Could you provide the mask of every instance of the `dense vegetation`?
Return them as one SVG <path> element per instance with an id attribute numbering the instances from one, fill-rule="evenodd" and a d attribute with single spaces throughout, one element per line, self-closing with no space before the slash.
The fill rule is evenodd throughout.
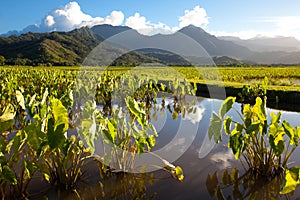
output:
<path id="1" fill-rule="evenodd" d="M 29 195 L 27 190 L 30 185 L 32 178 L 41 173 L 44 180 L 52 186 L 66 190 L 77 191 L 78 183 L 84 175 L 84 167 L 92 160 L 98 163 L 101 176 L 104 180 L 111 180 L 112 176 L 119 176 L 114 172 L 136 170 L 134 162 L 141 153 L 151 152 L 151 148 L 155 146 L 157 134 L 155 129 L 150 122 L 151 117 L 155 118 L 156 113 L 150 113 L 151 108 L 156 102 L 157 95 L 163 92 L 171 93 L 174 98 L 173 108 L 169 107 L 160 109 L 168 109 L 174 119 L 181 113 L 189 112 L 189 105 L 184 100 L 184 94 L 195 94 L 195 88 L 187 81 L 217 83 L 218 73 L 224 78 L 226 84 L 232 81 L 242 80 L 249 83 L 259 81 L 266 73 L 271 80 L 278 80 L 292 76 L 295 82 L 294 87 L 298 88 L 296 82 L 299 78 L 297 67 L 291 68 L 254 68 L 248 69 L 248 73 L 242 73 L 242 68 L 219 68 L 217 72 L 210 68 L 196 68 L 177 67 L 173 68 L 159 67 L 145 67 L 141 68 L 121 67 L 111 68 L 104 73 L 103 68 L 91 67 L 86 68 L 70 67 L 59 68 L 19 67 L 3 67 L 0 71 L 0 141 L 1 145 L 0 154 L 0 194 L 13 198 L 25 198 Z M 272 115 L 272 122 L 266 126 L 263 99 L 257 98 L 255 106 L 245 105 L 243 112 L 243 124 L 235 122 L 232 118 L 225 118 L 225 114 L 230 108 L 235 98 L 230 98 L 224 104 L 219 114 L 215 116 L 213 122 L 220 126 L 225 119 L 225 130 L 230 139 L 230 147 L 236 157 L 245 156 L 245 162 L 255 173 L 273 177 L 286 167 L 289 156 L 298 145 L 299 129 L 289 126 L 288 122 L 280 122 L 280 115 Z M 292 178 L 299 172 L 298 168 L 285 169 L 286 178 L 284 193 L 289 192 L 295 188 L 300 182 Z M 157 156 L 161 161 L 161 166 L 175 178 L 182 181 L 183 175 L 182 169 Z M 266 145 L 265 140 L 260 140 L 259 135 L 265 135 L 269 137 L 271 149 L 265 152 Z M 219 126 L 218 130 L 210 131 L 210 136 L 219 141 L 221 134 Z M 289 151 L 285 152 L 282 141 L 284 137 L 290 140 Z M 141 183 L 133 176 L 125 175 L 129 181 L 136 184 Z M 103 148 L 103 154 L 94 156 L 96 146 Z M 262 97 L 266 91 L 265 85 L 261 94 L 257 95 Z M 76 130 L 78 135 L 70 134 L 70 130 Z M 231 124 L 236 124 L 234 131 L 230 130 Z M 248 89 L 245 94 L 254 95 Z M 98 139 L 103 142 L 97 144 Z M 248 138 L 247 134 L 255 139 Z M 102 107 L 97 109 L 95 105 Z"/>
<path id="2" fill-rule="evenodd" d="M 97 162 L 102 181 L 112 179 L 117 176 L 128 176 L 116 172 L 128 172 L 143 173 L 145 168 L 141 169 L 134 165 L 134 160 L 139 157 L 142 153 L 151 152 L 151 148 L 155 145 L 158 134 L 150 121 L 150 108 L 155 103 L 158 92 L 172 92 L 176 101 L 173 108 L 169 108 L 174 116 L 189 109 L 180 102 L 184 95 L 194 93 L 194 89 L 187 84 L 180 84 L 177 80 L 167 86 L 145 76 L 140 76 L 140 73 L 120 76 L 110 72 L 103 73 L 95 70 L 85 70 L 81 71 L 58 69 L 7 68 L 0 70 L 0 195 L 4 198 L 13 198 L 24 199 L 29 197 L 28 188 L 33 178 L 40 173 L 46 182 L 58 189 L 74 192 L 77 196 L 78 183 L 86 172 L 85 169 L 88 162 Z M 169 172 L 172 176 L 180 181 L 184 178 L 182 168 L 173 165 L 157 155 L 152 155 L 161 160 L 161 166 L 156 166 Z M 103 149 L 103 154 L 94 154 L 96 146 Z M 137 175 L 133 174 L 130 182 L 141 182 L 134 179 Z M 124 194 L 128 197 L 135 198 L 132 194 Z M 133 189 L 141 189 L 142 185 Z M 109 193 L 106 195 L 115 195 L 115 193 Z M 95 107 L 102 105 L 102 109 Z M 114 99 L 118 100 L 112 105 Z M 72 133 L 75 129 L 77 134 Z"/>

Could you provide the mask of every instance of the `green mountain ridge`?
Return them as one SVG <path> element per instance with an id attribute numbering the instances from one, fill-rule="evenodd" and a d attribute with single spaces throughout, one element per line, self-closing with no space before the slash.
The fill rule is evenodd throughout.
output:
<path id="1" fill-rule="evenodd" d="M 239 65 L 260 63 L 265 64 L 275 64 L 279 63 L 284 64 L 300 63 L 300 52 L 270 52 L 266 53 L 262 52 L 254 52 L 245 47 L 230 41 L 222 40 L 206 32 L 202 29 L 191 25 L 186 27 L 171 35 L 163 35 L 145 36 L 138 33 L 137 31 L 125 26 L 98 25 L 91 28 L 85 27 L 68 32 L 34 33 L 30 32 L 19 36 L 14 35 L 7 37 L 0 37 L 0 64 L 13 65 L 33 65 L 31 66 L 44 65 L 68 66 L 81 65 L 85 59 L 100 43 L 113 36 L 126 31 L 128 37 L 133 38 L 142 45 L 146 46 L 154 42 L 161 42 L 159 43 L 170 42 L 180 45 L 185 45 L 184 41 L 177 41 L 178 35 L 183 34 L 191 38 L 205 49 L 217 65 Z M 97 65 L 99 60 L 108 60 L 109 65 L 117 65 L 134 66 L 146 63 L 160 63 L 166 65 L 176 65 L 187 66 L 192 65 L 179 55 L 158 49 L 136 49 L 129 53 L 122 47 L 111 47 L 105 43 L 103 50 L 108 52 L 105 57 L 89 59 L 87 64 L 92 65 Z M 112 61 L 110 60 L 111 54 L 123 55 Z M 243 61 L 248 59 L 249 62 Z"/>

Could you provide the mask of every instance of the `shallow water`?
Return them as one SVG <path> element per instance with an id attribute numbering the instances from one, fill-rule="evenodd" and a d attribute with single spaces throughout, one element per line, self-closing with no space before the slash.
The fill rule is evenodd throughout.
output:
<path id="1" fill-rule="evenodd" d="M 193 199 L 228 199 L 229 195 L 233 199 L 287 199 L 285 198 L 295 199 L 300 196 L 300 192 L 298 188 L 294 194 L 286 196 L 279 196 L 280 185 L 276 180 L 266 183 L 266 180 L 259 180 L 254 183 L 247 177 L 241 180 L 234 186 L 229 186 L 223 187 L 221 183 L 225 181 L 228 174 L 233 177 L 237 178 L 243 175 L 245 171 L 242 167 L 240 162 L 235 160 L 231 152 L 226 145 L 226 137 L 223 137 L 223 142 L 217 145 L 208 139 L 207 133 L 211 116 L 213 111 L 217 111 L 223 101 L 200 98 L 198 98 L 196 104 L 193 108 L 194 112 L 182 114 L 175 116 L 173 110 L 161 109 L 160 103 L 151 112 L 152 116 L 156 115 L 152 120 L 159 134 L 156 145 L 152 150 L 156 154 L 176 165 L 178 165 L 183 169 L 185 178 L 183 182 L 178 181 L 171 177 L 171 175 L 162 169 L 158 170 L 149 166 L 149 173 L 143 174 L 129 174 L 117 173 L 108 178 L 100 178 L 96 165 L 92 163 L 90 166 L 89 172 L 86 176 L 86 184 L 80 183 L 78 192 L 81 197 L 88 199 Z M 282 111 L 282 120 L 288 120 L 292 126 L 300 126 L 300 113 Z M 75 194 L 58 193 L 57 191 L 49 190 L 42 195 L 38 195 L 36 198 L 43 196 L 53 199 L 64 198 L 70 199 L 77 198 Z M 292 164 L 300 165 L 300 149 L 297 149 L 290 160 L 296 162 Z M 220 193 L 218 197 L 214 196 L 213 192 L 220 184 Z M 234 106 L 237 110 L 241 111 L 241 105 L 235 102 Z M 238 116 L 233 110 L 229 114 L 238 120 Z M 137 161 L 136 168 L 141 164 L 145 164 L 143 159 Z M 268 109 L 267 112 L 278 112 L 278 110 Z M 172 104 L 172 101 L 167 99 L 166 104 Z M 212 178 L 215 173 L 215 179 Z"/>

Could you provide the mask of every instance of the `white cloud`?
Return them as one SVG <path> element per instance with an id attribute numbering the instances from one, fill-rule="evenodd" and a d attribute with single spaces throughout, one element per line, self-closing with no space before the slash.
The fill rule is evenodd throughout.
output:
<path id="1" fill-rule="evenodd" d="M 187 113 L 186 114 L 184 118 L 183 119 L 183 120 L 187 120 L 193 123 L 194 124 L 198 123 L 199 122 L 200 122 L 203 117 L 205 110 L 205 108 L 196 106 L 194 106 L 190 108 L 194 110 L 195 109 L 196 109 L 195 112 Z"/>
<path id="2" fill-rule="evenodd" d="M 201 6 L 197 6 L 190 10 L 185 10 L 185 14 L 184 15 L 179 17 L 178 20 L 178 25 L 173 27 L 171 27 L 161 22 L 156 23 L 152 23 L 152 22 L 147 20 L 146 17 L 140 15 L 140 13 L 135 13 L 135 15 L 128 17 L 126 21 L 125 25 L 136 30 L 140 33 L 146 35 L 153 35 L 158 33 L 165 34 L 169 34 L 179 30 L 179 29 L 189 25 L 194 25 L 200 27 L 200 26 L 204 27 L 208 25 L 209 21 L 205 9 L 200 7 Z"/>
<path id="3" fill-rule="evenodd" d="M 71 2 L 60 8 L 54 10 L 47 15 L 40 26 L 43 31 L 54 31 L 52 30 L 61 31 L 68 31 L 85 26 L 89 26 L 90 27 L 95 25 L 104 24 L 110 24 L 115 26 L 123 24 L 124 18 L 124 14 L 120 11 L 112 11 L 110 15 L 104 18 L 100 17 L 93 17 L 89 15 L 84 13 L 81 8 L 77 2 Z"/>
<path id="4" fill-rule="evenodd" d="M 179 17 L 179 27 L 181 28 L 190 25 L 194 25 L 199 27 L 202 26 L 207 26 L 209 22 L 206 11 L 205 9 L 200 7 L 201 6 L 196 6 L 194 9 L 190 10 L 185 10 L 185 14 L 183 16 Z"/>
<path id="5" fill-rule="evenodd" d="M 172 31 L 170 27 L 160 22 L 156 24 L 152 23 L 149 21 L 147 21 L 146 17 L 140 15 L 140 13 L 135 13 L 135 15 L 127 18 L 126 21 L 125 25 L 138 31 L 142 34 L 147 35 L 153 35 L 158 33 L 169 34 L 167 33 L 172 33 Z"/>
<path id="6" fill-rule="evenodd" d="M 284 16 L 282 17 L 272 17 L 262 18 L 255 20 L 254 21 L 254 22 L 259 23 L 264 23 L 266 28 L 267 27 L 271 27 L 267 29 L 269 30 L 264 31 L 256 30 L 245 30 L 232 32 L 222 31 L 213 31 L 209 32 L 217 36 L 234 36 L 238 37 L 242 39 L 250 39 L 256 37 L 279 37 L 277 36 L 296 37 L 299 41 L 300 39 L 300 16 Z"/>
<path id="7" fill-rule="evenodd" d="M 112 11 L 109 16 L 101 17 L 92 17 L 91 15 L 87 14 L 82 11 L 80 5 L 74 1 L 51 11 L 41 20 L 41 24 L 31 25 L 23 29 L 19 34 L 29 32 L 40 32 L 63 31 L 70 31 L 76 28 L 80 28 L 86 26 L 91 27 L 96 25 L 105 24 L 109 24 L 114 26 L 123 25 L 124 19 L 124 15 L 122 11 Z M 161 22 L 153 23 L 137 12 L 133 16 L 129 16 L 126 20 L 125 25 L 136 30 L 142 34 L 147 35 L 152 35 L 160 33 L 163 34 L 170 34 L 175 32 L 182 28 L 191 24 L 197 26 L 205 26 L 209 23 L 207 15 L 205 9 L 199 6 L 195 6 L 192 10 L 185 10 L 184 15 L 178 17 L 178 26 L 171 27 Z"/>
<path id="8" fill-rule="evenodd" d="M 86 26 L 91 27 L 96 25 L 105 24 L 109 24 L 115 26 L 122 25 L 124 20 L 124 16 L 123 12 L 119 11 L 112 11 L 109 16 L 103 17 L 93 17 L 87 14 L 82 11 L 80 5 L 76 2 L 71 2 L 59 8 L 55 9 L 46 15 L 42 20 L 40 25 L 31 25 L 25 28 L 18 33 L 25 33 L 30 31 L 33 32 L 39 32 L 62 31 L 70 31 L 76 28 L 80 28 Z"/>
<path id="9" fill-rule="evenodd" d="M 50 15 L 49 15 L 45 18 L 44 23 L 49 27 L 50 27 L 54 25 L 55 23 L 54 17 Z"/>

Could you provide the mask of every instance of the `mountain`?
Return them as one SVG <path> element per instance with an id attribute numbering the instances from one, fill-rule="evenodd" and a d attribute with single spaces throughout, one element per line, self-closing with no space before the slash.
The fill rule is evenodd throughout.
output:
<path id="1" fill-rule="evenodd" d="M 221 40 L 214 36 L 206 32 L 202 29 L 198 27 L 192 26 L 194 25 L 190 25 L 184 28 L 178 31 L 192 38 L 200 44 L 201 44 L 206 51 L 212 56 L 227 56 L 235 58 L 245 58 L 249 56 L 249 55 L 253 53 L 247 48 L 243 46 L 233 43 L 235 42 L 229 41 Z"/>
<path id="2" fill-rule="evenodd" d="M 237 37 L 225 36 L 217 38 L 228 41 L 231 41 L 236 44 L 247 47 L 248 48 L 253 51 L 258 52 L 271 52 L 278 51 L 291 52 L 300 51 L 300 41 L 293 37 L 276 37 L 272 38 L 264 37 L 256 37 L 251 39 L 245 40 L 243 40 Z"/>
<path id="3" fill-rule="evenodd" d="M 0 37 L 0 54 L 6 58 L 6 64 L 13 65 L 38 65 L 42 64 L 55 65 L 75 65 L 82 62 L 84 57 L 95 47 L 99 44 L 99 40 L 97 40 L 93 32 L 88 28 L 80 28 L 82 29 L 77 29 L 70 32 L 33 33 L 29 33 L 18 36 L 13 35 L 7 38 L 5 37 Z"/>
<path id="4" fill-rule="evenodd" d="M 103 25 L 98 25 L 91 28 L 91 29 L 93 32 L 97 37 L 100 41 L 102 41 L 108 38 L 123 32 L 132 30 L 134 30 L 126 26 L 114 26 L 105 24 Z M 136 32 L 135 30 L 136 34 L 139 34 Z"/>
<path id="5" fill-rule="evenodd" d="M 167 35 L 158 34 L 153 36 L 140 35 L 137 31 L 125 26 L 98 25 L 91 28 L 85 27 L 68 32 L 34 33 L 30 32 L 19 36 L 15 35 L 7 37 L 0 37 L 0 56 L 5 56 L 5 64 L 12 65 L 79 65 L 85 61 L 87 65 L 98 65 L 102 63 L 113 65 L 139 65 L 145 63 L 161 63 L 167 65 L 182 65 L 186 66 L 191 65 L 193 61 L 201 60 L 201 63 L 205 63 L 212 64 L 212 61 L 219 65 L 238 65 L 258 63 L 261 64 L 296 64 L 300 63 L 300 55 L 297 45 L 300 46 L 294 38 L 279 38 L 275 39 L 259 38 L 245 41 L 235 37 L 218 38 L 206 32 L 202 29 L 191 25 L 184 28 L 173 34 Z M 195 44 L 199 45 L 203 48 L 203 52 L 195 54 Z M 102 49 L 100 51 L 105 53 L 103 57 L 97 55 L 99 48 L 99 43 Z M 278 50 L 275 46 L 280 46 L 280 51 L 267 51 L 268 49 Z M 171 51 L 179 48 L 183 51 L 175 53 Z M 292 53 L 292 46 L 295 50 Z M 85 59 L 88 55 L 90 59 Z M 169 48 L 164 49 L 165 45 Z M 187 41 L 183 38 L 189 38 Z M 187 53 L 185 57 L 182 54 Z"/>

